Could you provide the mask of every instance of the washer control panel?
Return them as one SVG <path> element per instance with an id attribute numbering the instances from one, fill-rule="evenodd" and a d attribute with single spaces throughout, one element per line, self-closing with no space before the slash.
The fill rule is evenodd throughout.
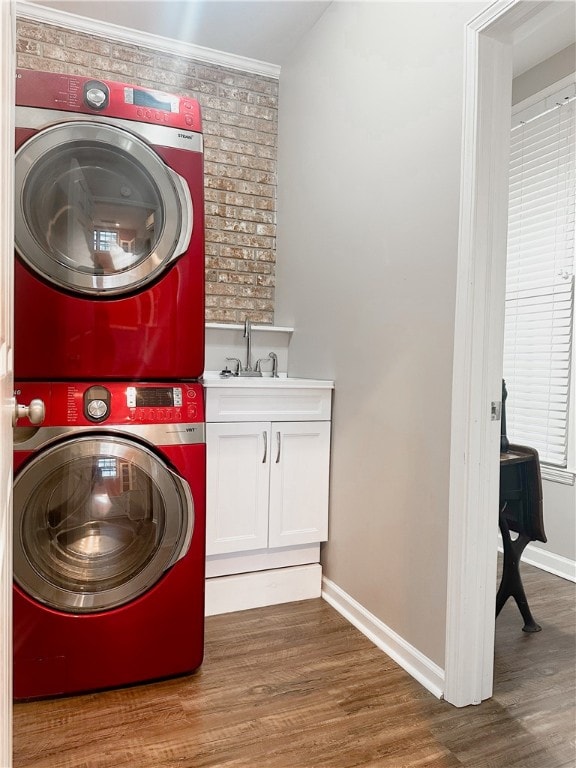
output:
<path id="1" fill-rule="evenodd" d="M 100 426 L 104 428 L 119 425 L 193 424 L 205 422 L 204 389 L 199 383 L 177 382 L 158 383 L 109 381 L 104 384 L 87 382 L 27 382 L 15 383 L 15 395 L 23 402 L 29 403 L 32 398 L 41 398 L 46 406 L 46 416 L 42 426 Z"/>

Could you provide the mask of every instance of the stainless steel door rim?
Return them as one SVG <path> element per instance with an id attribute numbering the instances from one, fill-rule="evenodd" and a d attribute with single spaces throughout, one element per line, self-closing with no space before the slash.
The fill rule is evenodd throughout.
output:
<path id="1" fill-rule="evenodd" d="M 25 142 L 16 153 L 15 182 L 15 232 L 16 250 L 29 267 L 42 277 L 60 288 L 90 295 L 116 295 L 138 290 L 160 275 L 172 261 L 184 253 L 189 246 L 193 224 L 192 202 L 186 181 L 174 171 L 139 137 L 123 128 L 96 122 L 71 122 L 44 128 Z M 98 263 L 98 234 L 117 232 L 114 255 L 109 249 L 107 263 Z"/>
<path id="2" fill-rule="evenodd" d="M 162 574 L 188 552 L 194 524 L 193 503 L 189 485 L 150 449 L 126 437 L 103 435 L 70 438 L 42 451 L 17 474 L 14 485 L 14 579 L 28 595 L 51 607 L 71 613 L 87 613 L 105 610 L 124 604 L 142 594 L 161 578 Z"/>

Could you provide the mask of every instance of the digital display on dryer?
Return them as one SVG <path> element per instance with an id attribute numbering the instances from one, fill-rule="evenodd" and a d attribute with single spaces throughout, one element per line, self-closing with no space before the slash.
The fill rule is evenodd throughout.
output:
<path id="1" fill-rule="evenodd" d="M 179 112 L 178 98 L 160 92 L 156 92 L 141 90 L 130 88 L 125 88 L 125 102 L 142 107 L 151 108 L 168 112 Z"/>
<path id="2" fill-rule="evenodd" d="M 127 401 L 128 407 L 180 407 L 182 404 L 182 390 L 177 387 L 129 387 L 127 391 Z"/>

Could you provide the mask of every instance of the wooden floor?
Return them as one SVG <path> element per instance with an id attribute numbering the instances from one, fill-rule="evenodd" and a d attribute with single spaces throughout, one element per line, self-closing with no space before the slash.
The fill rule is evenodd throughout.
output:
<path id="1" fill-rule="evenodd" d="M 397 768 L 424 766 L 431 768 L 572 768 L 576 765 L 575 732 L 575 585 L 523 565 L 524 582 L 535 618 L 544 630 L 532 636 L 521 632 L 522 621 L 514 604 L 507 603 L 497 621 L 495 697 L 479 706 L 458 709 L 436 699 L 320 599 L 214 617 L 207 620 L 205 665 L 191 677 L 85 696 L 16 705 L 14 715 L 14 768 L 355 768 Z"/>

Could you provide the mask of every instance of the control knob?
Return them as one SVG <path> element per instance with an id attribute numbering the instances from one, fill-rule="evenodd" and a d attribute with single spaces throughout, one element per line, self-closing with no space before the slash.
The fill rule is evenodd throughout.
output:
<path id="1" fill-rule="evenodd" d="M 90 417 L 95 420 L 102 420 L 107 416 L 108 412 L 108 405 L 104 400 L 100 399 L 96 399 L 90 401 L 87 406 L 87 412 Z"/>
<path id="2" fill-rule="evenodd" d="M 102 110 L 108 106 L 110 95 L 109 87 L 103 82 L 96 80 L 92 80 L 85 83 L 83 91 L 84 93 L 84 101 L 87 106 L 96 110 Z"/>

